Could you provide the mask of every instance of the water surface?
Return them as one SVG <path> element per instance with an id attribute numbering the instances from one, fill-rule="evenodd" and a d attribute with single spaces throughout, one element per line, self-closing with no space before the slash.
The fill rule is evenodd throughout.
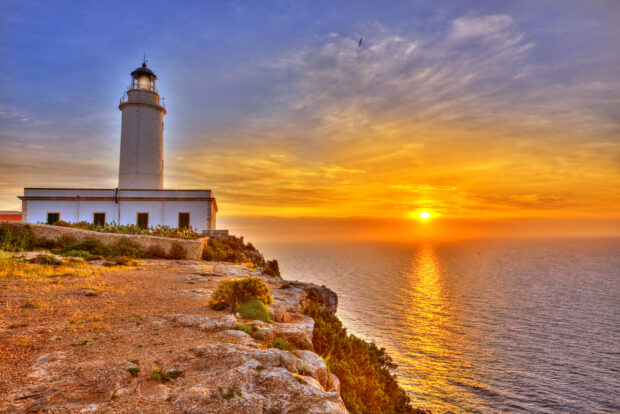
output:
<path id="1" fill-rule="evenodd" d="M 418 407 L 431 408 L 434 412 L 620 412 L 620 239 L 571 240 L 523 240 L 412 244 L 294 244 L 261 246 L 266 256 L 279 259 L 283 277 L 328 285 L 339 294 L 339 316 L 351 332 L 386 348 L 399 366 L 397 376 Z"/>

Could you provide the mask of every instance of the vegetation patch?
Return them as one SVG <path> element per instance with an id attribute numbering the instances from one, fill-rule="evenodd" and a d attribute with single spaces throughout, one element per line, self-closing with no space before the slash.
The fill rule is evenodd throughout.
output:
<path id="1" fill-rule="evenodd" d="M 217 310 L 229 309 L 236 312 L 240 304 L 256 299 L 260 301 L 264 304 L 269 304 L 273 303 L 273 299 L 269 293 L 269 289 L 262 280 L 254 277 L 248 277 L 240 279 L 228 280 L 220 282 L 216 290 L 212 295 L 208 304 L 212 309 Z"/>
<path id="2" fill-rule="evenodd" d="M 270 276 L 275 277 L 280 277 L 279 265 L 277 261 L 278 260 L 269 260 L 265 262 L 264 273 Z"/>
<path id="3" fill-rule="evenodd" d="M 202 259 L 208 261 L 217 261 L 234 262 L 236 263 L 249 261 L 246 252 L 249 251 L 258 253 L 251 243 L 245 244 L 243 238 L 230 235 L 224 238 L 210 238 L 205 246 L 204 245 Z"/>
<path id="4" fill-rule="evenodd" d="M 268 322 L 272 320 L 272 318 L 268 308 L 261 300 L 257 299 L 253 299 L 238 306 L 238 311 L 241 316 L 245 319 L 250 320 L 259 320 L 264 322 Z"/>
<path id="5" fill-rule="evenodd" d="M 242 331 L 250 335 L 252 335 L 256 328 L 254 325 L 251 325 L 239 324 L 234 328 L 237 330 Z"/>
<path id="6" fill-rule="evenodd" d="M 131 376 L 136 377 L 137 377 L 141 369 L 137 366 L 133 367 L 131 367 L 127 368 L 127 370 L 130 374 Z"/>
<path id="7" fill-rule="evenodd" d="M 347 333 L 340 320 L 329 310 L 321 307 L 315 302 L 311 302 L 303 312 L 314 319 L 313 344 L 316 353 L 325 359 L 329 371 L 339 377 L 342 397 L 347 409 L 352 413 L 367 413 L 371 414 L 390 413 L 410 413 L 423 414 L 427 411 L 414 408 L 411 404 L 410 399 L 405 392 L 398 384 L 395 377 L 391 372 L 396 366 L 384 348 L 379 348 L 373 343 L 369 343 Z"/>
<path id="8" fill-rule="evenodd" d="M 126 225 L 117 224 L 113 221 L 104 225 L 96 225 L 92 223 L 84 221 L 74 223 L 70 223 L 63 221 L 58 221 L 54 225 L 65 227 L 75 228 L 106 233 L 140 235 L 148 235 L 161 237 L 187 239 L 195 239 L 204 237 L 193 228 L 187 228 L 181 229 L 163 225 L 152 226 L 146 229 L 144 229 L 134 224 Z"/>
<path id="9" fill-rule="evenodd" d="M 291 343 L 290 342 L 283 338 L 279 337 L 275 338 L 269 343 L 269 347 L 275 348 L 286 351 L 291 351 L 296 349 L 296 347 Z"/>
<path id="10" fill-rule="evenodd" d="M 152 381 L 159 382 L 163 382 L 161 383 L 169 382 L 181 376 L 182 372 L 178 370 L 172 369 L 174 370 L 168 370 L 153 363 L 150 377 Z"/>
<path id="11" fill-rule="evenodd" d="M 242 392 L 241 391 L 237 385 L 232 385 L 234 386 L 229 387 L 227 391 L 226 392 L 222 394 L 222 398 L 226 400 L 232 399 L 236 396 L 242 396 Z"/>

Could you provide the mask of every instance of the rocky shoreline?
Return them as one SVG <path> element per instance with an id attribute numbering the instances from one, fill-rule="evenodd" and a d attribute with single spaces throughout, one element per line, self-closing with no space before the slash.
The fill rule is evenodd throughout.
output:
<path id="1" fill-rule="evenodd" d="M 251 265 L 178 260 L 142 260 L 135 266 L 104 267 L 98 264 L 79 263 L 67 265 L 62 277 L 21 277 L 0 279 L 4 310 L 1 315 L 0 343 L 6 351 L 0 358 L 3 368 L 0 377 L 0 413 L 52 412 L 161 413 L 347 413 L 340 394 L 338 377 L 329 373 L 323 359 L 311 351 L 314 320 L 301 312 L 311 299 L 336 312 L 338 296 L 327 288 L 299 282 L 288 282 L 266 274 Z M 221 280 L 256 276 L 268 284 L 274 303 L 269 307 L 275 322 L 246 321 L 238 315 L 208 309 L 206 302 Z M 302 346 L 296 350 L 284 350 L 264 345 L 273 338 L 282 338 Z M 248 324 L 255 325 L 251 335 L 237 328 Z"/>

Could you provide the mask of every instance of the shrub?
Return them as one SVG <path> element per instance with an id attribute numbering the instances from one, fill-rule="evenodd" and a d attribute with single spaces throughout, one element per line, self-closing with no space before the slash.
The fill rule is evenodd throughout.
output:
<path id="1" fill-rule="evenodd" d="M 209 238 L 208 242 L 203 248 L 203 260 L 208 261 L 244 262 L 251 260 L 249 258 L 254 257 L 256 262 L 256 256 L 260 256 L 260 254 L 251 243 L 245 244 L 242 237 L 238 237 L 230 235 L 229 236 L 218 238 Z M 261 257 L 260 262 L 254 264 L 263 264 Z"/>
<path id="2" fill-rule="evenodd" d="M 239 314 L 245 319 L 250 320 L 258 320 L 266 322 L 271 321 L 271 315 L 268 308 L 266 306 L 261 300 L 257 299 L 253 299 L 249 301 L 239 305 L 238 310 Z"/>
<path id="3" fill-rule="evenodd" d="M 63 255 L 61 256 L 72 257 L 79 257 L 88 260 L 92 257 L 92 255 L 89 251 L 81 250 L 69 250 L 71 251 L 60 253 Z"/>
<path id="4" fill-rule="evenodd" d="M 194 239 L 204 237 L 193 228 L 182 229 L 174 228 L 164 225 L 151 226 L 150 228 L 144 229 L 134 224 L 125 225 L 117 224 L 114 222 L 99 226 L 89 222 L 83 221 L 74 223 L 70 223 L 62 221 L 58 221 L 54 225 L 65 227 L 77 228 L 82 229 L 107 233 L 126 234 L 152 235 L 162 237 L 188 239 Z"/>
<path id="5" fill-rule="evenodd" d="M 137 263 L 131 258 L 126 256 L 122 256 L 114 258 L 114 263 L 117 265 L 129 266 L 133 266 Z"/>
<path id="6" fill-rule="evenodd" d="M 217 290 L 213 293 L 209 302 L 209 306 L 216 310 L 221 310 L 227 308 L 236 311 L 239 304 L 247 302 L 253 299 L 257 299 L 261 301 L 265 304 L 269 304 L 273 303 L 273 299 L 269 293 L 269 289 L 262 280 L 254 277 L 245 278 L 233 280 L 225 280 L 218 285 Z"/>
<path id="7" fill-rule="evenodd" d="M 167 255 L 165 251 L 161 246 L 156 244 L 149 247 L 145 253 L 145 257 L 159 259 L 163 259 L 167 258 Z"/>
<path id="8" fill-rule="evenodd" d="M 372 414 L 387 413 L 425 413 L 425 411 L 412 407 L 410 399 L 403 389 L 399 387 L 395 377 L 390 371 L 396 367 L 391 358 L 386 353 L 384 348 L 379 349 L 374 343 L 369 343 L 349 334 L 340 321 L 330 310 L 321 307 L 315 302 L 311 302 L 303 313 L 314 318 L 313 343 L 316 353 L 325 359 L 328 369 L 339 378 L 341 386 L 341 395 L 348 411 L 352 413 L 368 413 Z"/>
<path id="9" fill-rule="evenodd" d="M 237 324 L 236 328 L 234 329 L 242 331 L 250 335 L 252 335 L 255 329 L 255 327 L 256 326 L 252 325 Z"/>
<path id="10" fill-rule="evenodd" d="M 227 392 L 222 395 L 222 399 L 223 398 L 227 400 L 234 398 L 236 395 L 241 396 L 242 394 L 241 390 L 239 389 L 237 385 L 233 385 L 233 386 L 228 388 Z"/>
<path id="11" fill-rule="evenodd" d="M 136 367 L 131 367 L 127 368 L 127 371 L 134 377 L 138 376 L 138 375 L 140 371 L 140 367 Z"/>
<path id="12" fill-rule="evenodd" d="M 62 264 L 62 261 L 61 261 L 57 259 L 53 256 L 45 254 L 40 254 L 35 257 L 29 260 L 30 263 L 44 265 L 53 265 L 57 266 Z"/>
<path id="13" fill-rule="evenodd" d="M 290 351 L 296 349 L 296 347 L 288 341 L 286 339 L 277 337 L 270 342 L 269 345 L 271 347 L 286 351 Z"/>
<path id="14" fill-rule="evenodd" d="M 266 274 L 273 277 L 280 277 L 279 265 L 277 261 L 278 260 L 268 260 L 265 265 L 264 272 Z"/>
<path id="15" fill-rule="evenodd" d="M 7 251 L 17 251 L 32 250 L 36 244 L 36 240 L 29 226 L 25 226 L 22 228 L 13 228 L 6 224 L 0 224 L 0 249 Z"/>
<path id="16" fill-rule="evenodd" d="M 176 259 L 178 260 L 183 259 L 187 256 L 187 252 L 186 250 L 181 243 L 177 242 L 173 242 L 171 246 L 170 250 L 168 254 L 168 258 L 172 259 Z"/>
<path id="17" fill-rule="evenodd" d="M 164 383 L 176 379 L 182 375 L 182 372 L 178 370 L 168 370 L 157 365 L 153 363 L 151 373 L 151 380 Z"/>
<path id="18" fill-rule="evenodd" d="M 133 258 L 141 258 L 144 254 L 138 243 L 133 241 L 128 238 L 122 238 L 111 244 L 107 246 L 111 256 L 125 256 Z"/>

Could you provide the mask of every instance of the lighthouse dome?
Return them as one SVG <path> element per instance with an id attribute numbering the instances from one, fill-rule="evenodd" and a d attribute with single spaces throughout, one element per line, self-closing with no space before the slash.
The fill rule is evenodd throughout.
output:
<path id="1" fill-rule="evenodd" d="M 146 63 L 142 63 L 141 67 L 136 68 L 132 73 L 131 71 L 131 76 L 135 78 L 139 77 L 141 75 L 153 76 L 156 80 L 157 79 L 156 75 L 147 67 Z"/>

